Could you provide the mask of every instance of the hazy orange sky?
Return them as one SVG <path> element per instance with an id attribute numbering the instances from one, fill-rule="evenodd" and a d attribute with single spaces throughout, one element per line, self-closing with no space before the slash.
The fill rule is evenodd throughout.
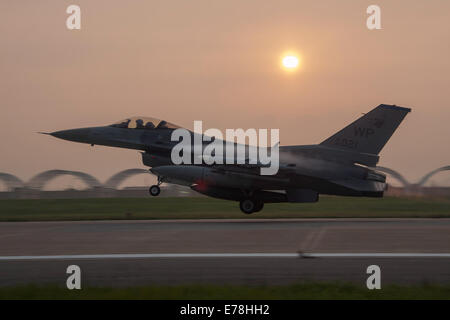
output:
<path id="1" fill-rule="evenodd" d="M 281 145 L 318 143 L 380 103 L 395 104 L 413 109 L 381 153 L 380 165 L 397 169 L 413 182 L 430 170 L 450 163 L 450 1 L 422 1 L 264 1 L 258 0 L 120 1 L 55 0 L 51 1 L 0 1 L 1 50 L 0 55 L 1 136 L 0 143 L 1 156 L 0 171 L 14 174 L 25 180 L 41 171 L 55 168 L 88 172 L 102 180 L 123 169 L 143 166 L 137 151 L 72 143 L 41 135 L 35 132 L 108 124 L 133 115 L 157 117 L 191 128 L 194 120 L 204 120 L 204 128 L 280 128 Z M 299 52 L 302 67 L 296 72 L 285 72 L 279 67 L 282 53 L 290 50 Z M 74 3 L 81 7 L 81 31 L 66 29 L 66 7 Z M 372 4 L 380 5 L 382 30 L 368 30 L 366 8 Z M 435 182 L 450 185 L 449 172 L 433 178 Z M 148 184 L 150 178 L 140 177 L 136 181 Z"/>

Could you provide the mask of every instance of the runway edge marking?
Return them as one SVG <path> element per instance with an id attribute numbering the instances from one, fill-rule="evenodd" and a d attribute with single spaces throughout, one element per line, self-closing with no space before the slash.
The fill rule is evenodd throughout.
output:
<path id="1" fill-rule="evenodd" d="M 299 252 L 297 253 L 160 253 L 138 254 L 106 254 L 52 255 L 3 256 L 0 256 L 0 261 L 12 261 L 35 260 L 52 260 L 105 259 L 141 259 L 164 258 L 450 258 L 450 253 L 311 253 Z"/>

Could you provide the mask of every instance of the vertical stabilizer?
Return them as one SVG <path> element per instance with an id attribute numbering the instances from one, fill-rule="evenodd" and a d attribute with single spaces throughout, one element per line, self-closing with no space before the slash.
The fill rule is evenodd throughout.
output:
<path id="1" fill-rule="evenodd" d="M 329 147 L 349 150 L 357 152 L 373 154 L 378 154 L 382 149 L 404 118 L 411 110 L 410 108 L 399 107 L 394 105 L 381 104 L 346 127 L 324 141 L 320 145 Z"/>

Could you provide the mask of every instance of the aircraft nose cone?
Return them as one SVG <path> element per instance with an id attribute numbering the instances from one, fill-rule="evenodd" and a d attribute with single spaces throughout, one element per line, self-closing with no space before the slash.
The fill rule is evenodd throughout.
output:
<path id="1" fill-rule="evenodd" d="M 86 128 L 81 128 L 83 129 L 77 129 L 63 130 L 50 133 L 50 135 L 51 135 L 58 138 L 71 141 L 82 142 L 88 142 L 89 135 L 90 133 L 90 129 Z"/>

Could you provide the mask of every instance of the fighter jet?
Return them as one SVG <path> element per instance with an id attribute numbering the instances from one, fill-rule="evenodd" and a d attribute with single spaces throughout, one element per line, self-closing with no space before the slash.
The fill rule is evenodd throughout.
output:
<path id="1" fill-rule="evenodd" d="M 175 164 L 171 158 L 172 150 L 179 141 L 172 141 L 172 133 L 180 127 L 171 123 L 153 118 L 131 117 L 111 125 L 58 131 L 48 134 L 61 139 L 82 143 L 141 150 L 143 165 L 151 167 L 150 172 L 157 176 L 159 182 L 148 189 L 151 196 L 159 196 L 161 183 L 171 183 L 185 185 L 202 194 L 217 198 L 230 200 L 239 202 L 241 211 L 247 214 L 261 211 L 265 203 L 279 203 L 284 202 L 305 203 L 318 202 L 320 194 L 343 196 L 366 197 L 382 197 L 387 187 L 385 175 L 375 169 L 379 159 L 379 153 L 411 109 L 392 105 L 381 104 L 319 144 L 284 146 L 279 147 L 279 169 L 275 175 L 261 175 L 260 170 L 263 165 L 257 162 L 253 164 L 231 164 L 227 161 L 222 164 L 208 164 L 204 162 L 193 164 Z M 188 130 L 192 137 L 199 133 Z M 208 143 L 202 142 L 201 148 L 205 148 Z M 188 157 L 192 159 L 196 156 L 192 153 Z M 245 156 L 249 154 L 247 149 Z M 237 144 L 233 142 L 236 149 Z"/>

